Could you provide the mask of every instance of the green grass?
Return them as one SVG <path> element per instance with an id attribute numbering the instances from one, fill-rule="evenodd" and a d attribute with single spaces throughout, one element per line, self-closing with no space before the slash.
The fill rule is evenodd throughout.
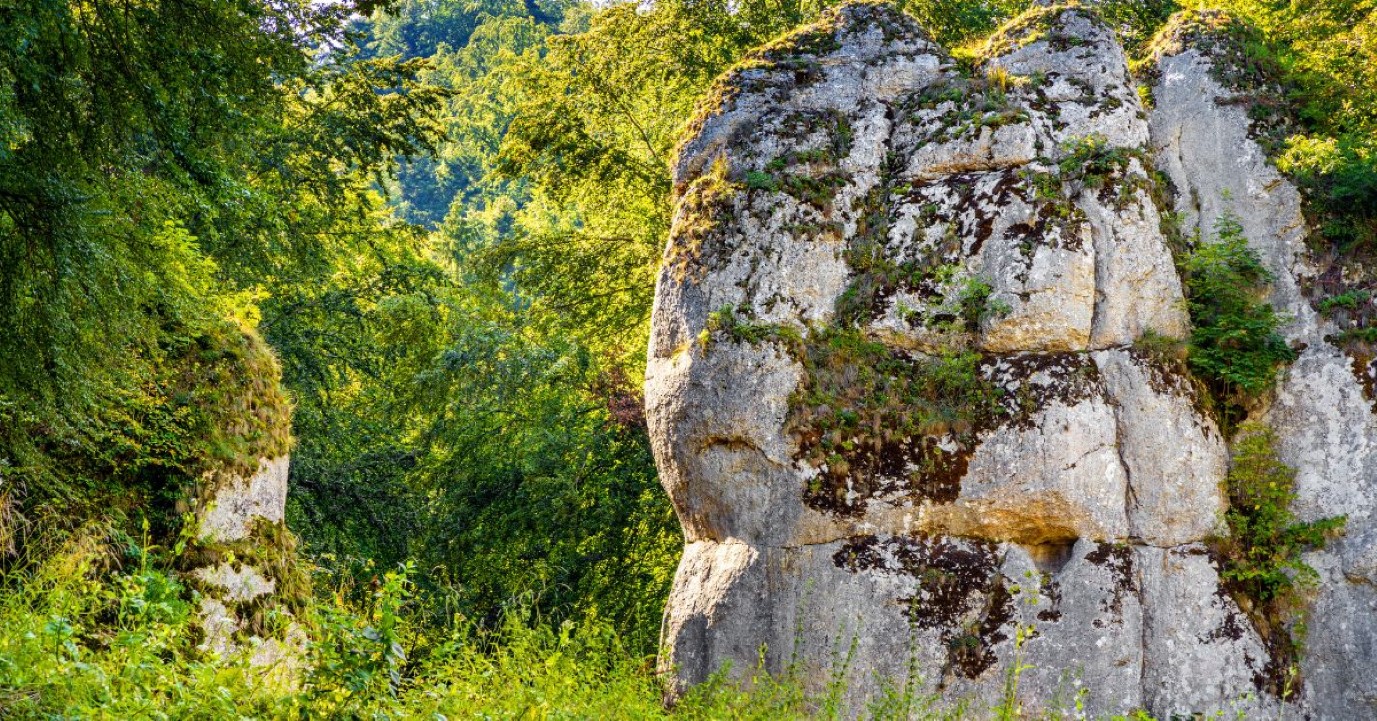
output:
<path id="1" fill-rule="evenodd" d="M 842 663 L 821 692 L 810 696 L 790 671 L 776 678 L 754 667 L 739 684 L 721 672 L 665 706 L 665 684 L 654 670 L 654 659 L 632 650 L 610 624 L 595 617 L 555 624 L 515 609 L 488 629 L 458 617 L 446 630 L 419 625 L 410 565 L 382 576 L 363 594 L 346 587 L 327 589 L 291 617 L 277 617 L 278 628 L 297 626 L 301 650 L 293 663 L 264 668 L 250 663 L 255 647 L 247 640 L 240 651 L 221 657 L 199 648 L 195 592 L 176 578 L 165 551 L 90 530 L 51 545 L 41 561 L 16 564 L 0 580 L 0 718 L 29 719 L 761 719 L 853 718 L 840 699 L 854 679 Z M 1029 668 L 1019 660 L 1005 682 L 1005 697 L 988 710 L 957 699 L 922 693 L 912 684 L 877 684 L 862 719 L 1052 718 L 1057 710 L 1026 707 L 1017 696 L 1018 673 Z"/>
<path id="2" fill-rule="evenodd" d="M 458 618 L 443 631 L 417 624 L 410 566 L 382 576 L 360 602 L 358 590 L 339 586 L 274 621 L 280 630 L 295 625 L 304 639 L 296 668 L 253 666 L 254 644 L 241 638 L 242 650 L 221 658 L 201 648 L 194 589 L 179 581 L 167 553 L 90 529 L 50 548 L 40 562 L 18 563 L 0 581 L 0 717 L 28 719 L 284 719 L 599 718 L 770 719 L 805 718 L 827 701 L 807 698 L 795 684 L 755 672 L 748 691 L 719 675 L 680 697 L 671 711 L 664 706 L 665 687 L 654 671 L 654 659 L 634 651 L 608 623 L 594 617 L 557 624 L 514 610 L 491 629 Z"/>
<path id="3" fill-rule="evenodd" d="M 555 625 L 513 611 L 497 628 L 483 630 L 459 618 L 447 632 L 424 628 L 411 621 L 412 588 L 407 567 L 385 575 L 362 604 L 344 600 L 355 595 L 342 588 L 311 602 L 293 618 L 278 618 L 281 627 L 294 623 L 306 634 L 301 667 L 295 674 L 275 672 L 251 665 L 252 645 L 223 658 L 199 648 L 195 596 L 157 557 L 131 544 L 119 551 L 100 534 L 84 533 L 64 543 L 40 562 L 9 571 L 0 600 L 0 717 L 40 719 L 411 718 L 787 718 L 805 715 L 805 698 L 792 687 L 762 676 L 756 689 L 746 693 L 718 678 L 685 695 L 672 713 L 662 706 L 663 688 L 650 660 L 630 650 L 607 623 L 594 619 Z"/>

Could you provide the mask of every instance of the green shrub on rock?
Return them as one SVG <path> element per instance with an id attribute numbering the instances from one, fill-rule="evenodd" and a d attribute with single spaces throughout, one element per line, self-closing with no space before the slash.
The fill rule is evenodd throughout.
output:
<path id="1" fill-rule="evenodd" d="M 1199 244 L 1183 261 L 1183 274 L 1187 295 L 1187 305 L 1193 326 L 1188 363 L 1191 370 L 1207 384 L 1215 398 L 1223 425 L 1227 428 L 1240 417 L 1242 407 L 1251 398 L 1271 388 L 1278 369 L 1297 356 L 1277 330 L 1283 320 L 1266 300 L 1271 275 L 1255 251 L 1249 248 L 1237 218 L 1226 214 L 1216 222 L 1217 241 Z"/>
<path id="2" fill-rule="evenodd" d="M 1304 561 L 1303 553 L 1325 547 L 1328 537 L 1342 529 L 1346 520 L 1342 515 L 1310 522 L 1299 521 L 1291 509 L 1296 497 L 1296 471 L 1282 462 L 1276 450 L 1276 436 L 1270 428 L 1252 422 L 1241 425 L 1234 446 L 1234 454 L 1226 483 L 1230 506 L 1225 516 L 1230 535 L 1210 541 L 1221 567 L 1220 576 L 1225 588 L 1249 617 L 1268 647 L 1270 657 L 1264 669 L 1264 682 L 1273 695 L 1290 699 L 1300 687 L 1297 675 L 1304 629 L 1303 611 L 1304 591 L 1318 580 L 1318 573 Z"/>
<path id="3" fill-rule="evenodd" d="M 1300 522 L 1290 508 L 1295 498 L 1296 471 L 1282 462 L 1277 454 L 1275 434 L 1269 428 L 1252 422 L 1240 426 L 1227 482 L 1230 510 L 1225 514 L 1231 536 L 1215 543 L 1225 562 L 1222 577 L 1260 602 L 1289 601 L 1298 588 L 1314 580 L 1317 573 L 1302 560 L 1302 552 L 1324 547 L 1328 535 L 1344 526 L 1343 516 L 1312 522 Z"/>

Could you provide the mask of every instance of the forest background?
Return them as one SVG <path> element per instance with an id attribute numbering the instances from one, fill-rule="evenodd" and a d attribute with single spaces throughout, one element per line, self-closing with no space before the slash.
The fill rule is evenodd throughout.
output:
<path id="1" fill-rule="evenodd" d="M 237 452 L 220 429 L 228 412 L 205 360 L 224 355 L 228 327 L 256 331 L 277 355 L 294 420 L 288 522 L 314 575 L 318 619 L 311 699 L 343 714 L 435 691 L 435 667 L 482 647 L 451 680 L 515 653 L 576 680 L 579 673 L 550 658 L 582 628 L 602 686 L 615 668 L 653 706 L 654 683 L 642 660 L 655 654 L 660 616 L 683 539 L 649 453 L 640 389 L 654 280 L 670 221 L 669 161 L 680 132 L 715 78 L 753 48 L 817 17 L 827 2 L 680 0 L 595 6 L 571 0 L 403 0 L 322 5 L 298 0 L 0 0 L 0 588 L 0 704 L 43 714 L 77 697 L 41 692 L 78 664 L 116 663 L 91 632 L 132 597 L 166 610 L 137 622 L 167 629 L 167 652 L 145 660 L 186 689 L 188 709 L 213 703 L 196 675 L 230 668 L 197 655 L 172 565 L 188 488 L 202 464 Z M 1306 189 L 1318 255 L 1360 261 L 1377 251 L 1377 16 L 1373 0 L 1216 0 L 1252 27 L 1245 59 L 1281 83 L 1272 107 L 1297 119 L 1271 146 L 1276 163 Z M 898 2 L 947 47 L 972 46 L 1030 4 L 1025 0 L 905 0 Z M 1171 0 L 1110 0 L 1097 4 L 1136 53 L 1180 4 Z M 109 667 L 101 684 L 68 689 L 94 710 L 122 702 Z M 1330 311 L 1359 308 L 1377 283 L 1332 288 Z M 326 639 L 368 661 L 329 666 Z M 138 692 L 163 701 L 176 692 L 149 680 Z"/>

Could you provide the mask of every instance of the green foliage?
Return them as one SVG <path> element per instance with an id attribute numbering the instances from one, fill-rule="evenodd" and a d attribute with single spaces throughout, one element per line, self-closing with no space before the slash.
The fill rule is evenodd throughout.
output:
<path id="1" fill-rule="evenodd" d="M 1183 363 L 1189 358 L 1189 346 L 1187 341 L 1163 335 L 1149 328 L 1134 342 L 1133 347 L 1160 361 L 1168 363 Z"/>
<path id="2" fill-rule="evenodd" d="M 1356 310 L 1360 305 L 1369 301 L 1372 296 L 1371 291 L 1361 290 L 1352 290 L 1323 299 L 1319 304 L 1319 310 L 1326 313 L 1337 309 Z"/>
<path id="3" fill-rule="evenodd" d="M 1377 242 L 1377 180 L 1377 149 L 1368 137 L 1343 136 L 1338 138 L 1298 134 L 1288 138 L 1276 161 L 1279 168 L 1299 181 L 1322 212 L 1320 231 L 1340 252 L 1355 251 L 1370 253 Z"/>
<path id="4" fill-rule="evenodd" d="M 1127 207 L 1138 190 L 1153 190 L 1152 183 L 1145 174 L 1134 174 L 1129 172 L 1135 161 L 1140 169 L 1145 171 L 1153 165 L 1144 151 L 1110 146 L 1104 135 L 1092 134 L 1066 143 L 1063 148 L 1064 156 L 1057 163 L 1057 175 L 1050 179 L 1045 175 L 1033 176 L 1038 198 L 1058 200 L 1062 197 L 1061 187 L 1070 184 L 1072 188 L 1080 187 L 1099 191 L 1101 199 L 1109 200 L 1105 193 L 1113 191 L 1112 198 L 1117 208 Z"/>
<path id="5" fill-rule="evenodd" d="M 1087 187 L 1096 189 L 1102 187 L 1108 178 L 1123 171 L 1133 156 L 1131 150 L 1119 147 L 1110 147 L 1106 138 L 1101 135 L 1089 135 L 1069 142 L 1065 148 L 1066 155 L 1057 163 L 1062 177 L 1078 179 Z"/>
<path id="6" fill-rule="evenodd" d="M 1277 456 L 1275 434 L 1269 429 L 1254 422 L 1240 425 L 1230 470 L 1226 481 L 1230 505 L 1225 517 L 1230 530 L 1230 536 L 1215 543 L 1224 560 L 1223 577 L 1251 598 L 1264 603 L 1276 601 L 1295 601 L 1298 588 L 1314 583 L 1318 577 L 1314 570 L 1304 563 L 1302 553 L 1323 548 L 1327 537 L 1343 527 L 1345 518 L 1339 517 L 1313 522 L 1299 522 L 1290 508 L 1295 500 L 1295 470 L 1285 465 Z"/>
<path id="7" fill-rule="evenodd" d="M 706 347 L 715 336 L 721 335 L 739 343 L 759 344 L 768 340 L 781 343 L 791 350 L 798 350 L 803 342 L 801 334 L 793 327 L 751 322 L 743 319 L 737 315 L 734 307 L 729 305 L 709 314 L 700 340 Z"/>
<path id="8" fill-rule="evenodd" d="M 982 323 L 1007 315 L 1011 310 L 1009 304 L 1001 300 L 991 298 L 994 289 L 987 280 L 978 276 L 969 276 L 962 280 L 956 294 L 954 313 L 956 325 L 950 330 L 974 333 L 978 331 Z"/>
<path id="9" fill-rule="evenodd" d="M 23 10 L 6 13 L 0 31 L 17 42 L 6 45 L 0 67 L 7 91 L 0 95 L 0 114 L 8 120 L 0 161 L 0 269 L 0 390 L 77 417 L 108 399 L 90 391 L 102 382 L 147 371 L 145 359 L 162 323 L 194 323 L 207 304 L 238 305 L 234 294 L 261 281 L 264 269 L 290 267 L 291 249 L 306 254 L 320 251 L 319 224 L 283 222 L 289 217 L 311 216 L 310 199 L 321 194 L 338 201 L 351 169 L 369 173 L 390 164 L 394 156 L 424 149 L 435 129 L 416 117 L 432 106 L 436 96 L 411 82 L 420 65 L 381 61 L 309 64 L 308 48 L 335 34 L 336 11 L 290 2 L 269 6 L 248 2 L 179 4 L 151 1 L 135 3 L 23 3 Z"/>
<path id="10" fill-rule="evenodd" d="M 1335 517 L 1301 523 L 1290 509 L 1296 498 L 1294 469 L 1284 464 L 1276 453 L 1276 438 L 1271 429 L 1256 423 L 1246 423 L 1239 427 L 1233 446 L 1233 457 L 1226 483 L 1230 509 L 1224 514 L 1229 530 L 1228 537 L 1211 539 L 1211 547 L 1222 566 L 1220 575 L 1226 587 L 1252 619 L 1268 647 L 1270 656 L 1265 679 L 1272 694 L 1289 699 L 1301 688 L 1296 677 L 1303 632 L 1303 607 L 1306 590 L 1318 581 L 1318 573 L 1304 561 L 1303 553 L 1324 548 L 1327 539 L 1344 528 L 1345 517 Z"/>
<path id="11" fill-rule="evenodd" d="M 1213 16 L 1207 29 L 1222 43 L 1225 59 L 1235 67 L 1223 81 L 1246 92 L 1251 114 L 1278 166 L 1300 182 L 1321 232 L 1315 239 L 1340 252 L 1339 265 L 1349 265 L 1355 256 L 1368 256 L 1377 238 L 1377 152 L 1373 139 L 1377 123 L 1377 13 L 1367 0 L 1283 4 L 1264 0 L 1215 0 L 1202 7 L 1227 11 L 1227 16 Z"/>
<path id="12" fill-rule="evenodd" d="M 208 319 L 195 326 L 165 324 L 161 347 L 151 352 L 149 375 L 130 387 L 110 388 L 106 403 L 78 425 L 66 425 L 60 417 L 23 410 L 22 401 L 0 406 L 0 426 L 6 433 L 3 447 L 11 453 L 2 468 L 8 482 L 22 486 L 26 495 L 13 499 L 17 512 L 9 530 L 21 544 L 28 528 L 71 528 L 96 518 L 149 521 L 160 535 L 175 534 L 183 512 L 196 495 L 207 495 L 233 475 L 246 475 L 258 469 L 259 458 L 276 458 L 291 449 L 290 405 L 282 391 L 277 360 L 257 334 L 234 321 Z"/>
<path id="13" fill-rule="evenodd" d="M 10 718 L 161 718 L 216 719 L 552 717 L 735 719 L 806 718 L 814 704 L 788 676 L 777 680 L 757 669 L 749 691 L 718 676 L 683 696 L 671 713 L 661 705 L 663 687 L 644 656 L 625 644 L 609 624 L 598 619 L 554 625 L 511 611 L 490 631 L 462 622 L 442 631 L 417 623 L 410 565 L 385 574 L 378 585 L 354 604 L 344 600 L 358 595 L 341 588 L 330 598 L 303 607 L 293 620 L 302 634 L 300 673 L 286 665 L 256 666 L 252 646 L 221 657 L 198 647 L 200 632 L 188 590 L 159 565 L 157 552 L 134 545 L 115 555 L 96 535 L 80 534 L 45 555 L 42 563 L 25 567 L 8 577 L 10 591 L 0 598 L 0 697 Z"/>
<path id="14" fill-rule="evenodd" d="M 1128 54 L 1132 56 L 1150 42 L 1156 31 L 1167 21 L 1170 16 L 1181 8 L 1177 0 L 1109 0 L 1095 4 L 1095 9 L 1099 14 L 1115 31 Z"/>
<path id="15" fill-rule="evenodd" d="M 277 363 L 253 330 L 262 316 L 257 302 L 290 284 L 318 282 L 370 250 L 370 243 L 383 234 L 381 199 L 368 189 L 401 155 L 429 150 L 439 129 L 429 118 L 443 92 L 415 81 L 426 62 L 357 58 L 340 34 L 340 9 L 300 3 L 203 2 L 25 3 L 0 17 L 0 31 L 16 41 L 0 49 L 0 117 L 5 118 L 0 163 L 0 461 L 6 487 L 24 490 L 9 497 L 21 544 L 27 527 L 74 526 L 100 516 L 151 518 L 159 534 L 172 534 L 194 486 L 207 471 L 226 475 L 256 468 L 258 457 L 287 451 L 289 402 L 278 385 Z M 316 46 L 339 41 L 335 52 L 312 60 Z"/>
<path id="16" fill-rule="evenodd" d="M 294 457 L 289 523 L 333 571 L 365 581 L 381 568 L 413 558 L 424 571 L 416 579 L 438 624 L 453 610 L 493 623 L 509 603 L 523 603 L 555 618 L 591 612 L 618 624 L 628 641 L 654 648 L 662 603 L 681 541 L 670 506 L 658 487 L 641 414 L 641 396 L 624 371 L 577 344 L 547 335 L 522 312 L 518 297 L 486 295 L 432 266 L 419 263 L 377 276 L 372 268 L 330 290 L 303 289 L 289 305 L 294 322 L 270 327 L 282 348 L 286 382 L 298 388 L 297 432 L 303 437 Z"/>
<path id="17" fill-rule="evenodd" d="M 1231 425 L 1240 415 L 1247 400 L 1271 388 L 1278 368 L 1294 359 L 1296 354 L 1277 331 L 1281 320 L 1266 299 L 1271 276 L 1256 253 L 1249 247 L 1236 218 L 1226 214 L 1216 224 L 1216 241 L 1202 243 L 1185 259 L 1183 266 L 1187 305 L 1193 326 L 1188 364 L 1191 370 L 1206 383 L 1215 397 L 1225 426 Z"/>

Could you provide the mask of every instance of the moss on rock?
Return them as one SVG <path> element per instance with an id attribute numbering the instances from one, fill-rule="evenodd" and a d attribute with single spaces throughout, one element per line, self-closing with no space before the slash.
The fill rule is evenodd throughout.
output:
<path id="1" fill-rule="evenodd" d="M 1068 13 L 1075 13 L 1102 25 L 1104 21 L 1095 13 L 1073 2 L 1048 6 L 1035 6 L 1010 20 L 993 33 L 980 46 L 966 49 L 959 54 L 972 65 L 977 66 L 991 59 L 1007 55 L 1025 46 L 1045 40 L 1057 51 L 1084 44 L 1083 38 L 1062 31 L 1063 17 Z"/>
<path id="2" fill-rule="evenodd" d="M 805 501 L 816 509 L 845 514 L 863 511 L 867 499 L 883 491 L 893 490 L 940 502 L 955 501 L 970 449 L 978 431 L 993 424 L 1004 411 L 999 401 L 1004 393 L 981 373 L 982 356 L 972 351 L 953 350 L 937 355 L 909 354 L 868 338 L 857 328 L 814 329 L 799 359 L 804 368 L 804 380 L 791 399 L 786 429 L 798 438 L 800 458 L 820 470 L 805 492 Z"/>
<path id="3" fill-rule="evenodd" d="M 679 279 L 700 279 L 706 271 L 726 255 L 724 232 L 734 213 L 734 198 L 743 187 L 730 179 L 730 165 L 724 156 L 718 156 L 706 172 L 689 184 L 678 201 L 678 211 L 666 251 L 665 266 Z"/>

